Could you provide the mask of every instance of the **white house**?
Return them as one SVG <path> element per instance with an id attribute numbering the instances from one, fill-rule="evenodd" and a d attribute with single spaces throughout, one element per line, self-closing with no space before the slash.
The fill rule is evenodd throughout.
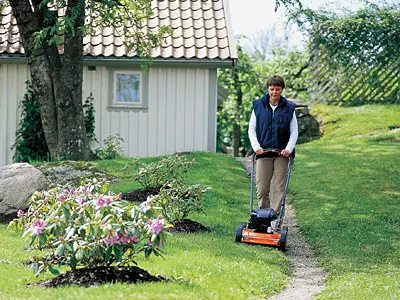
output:
<path id="1" fill-rule="evenodd" d="M 123 154 L 130 157 L 141 157 L 165 155 L 188 151 L 207 151 L 214 152 L 216 148 L 217 68 L 231 68 L 237 56 L 227 19 L 228 15 L 226 5 L 223 0 L 153 0 L 152 4 L 155 14 L 147 23 L 150 28 L 165 25 L 172 27 L 172 35 L 164 40 L 159 48 L 152 50 L 153 63 L 147 73 L 142 71 L 137 57 L 126 55 L 124 46 L 109 27 L 95 35 L 84 38 L 84 52 L 83 101 L 91 94 L 94 98 L 95 110 L 95 133 L 98 140 L 103 141 L 107 136 L 118 134 L 124 139 Z M 15 136 L 21 112 L 18 106 L 26 91 L 25 81 L 29 79 L 29 71 L 15 18 L 12 15 L 9 7 L 1 12 L 0 39 L 0 166 L 12 163 L 13 152 L 11 148 L 15 141 Z"/>

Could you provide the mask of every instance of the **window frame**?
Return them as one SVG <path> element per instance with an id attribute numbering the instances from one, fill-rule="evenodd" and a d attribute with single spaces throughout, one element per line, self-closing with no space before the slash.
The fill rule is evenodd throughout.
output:
<path id="1" fill-rule="evenodd" d="M 108 107 L 109 110 L 119 111 L 122 110 L 128 111 L 133 110 L 143 110 L 148 109 L 148 83 L 149 81 L 148 76 L 148 72 L 144 72 L 137 68 L 127 69 L 129 68 L 109 68 L 110 86 L 110 93 Z M 117 102 L 116 100 L 117 90 L 116 92 L 117 84 L 117 74 L 140 74 L 139 93 L 139 102 Z"/>

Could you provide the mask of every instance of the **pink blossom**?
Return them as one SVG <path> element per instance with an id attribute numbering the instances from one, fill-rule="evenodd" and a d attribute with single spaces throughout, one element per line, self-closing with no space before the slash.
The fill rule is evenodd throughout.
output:
<path id="1" fill-rule="evenodd" d="M 106 204 L 109 205 L 114 201 L 112 199 L 108 198 L 107 197 Z"/>
<path id="2" fill-rule="evenodd" d="M 60 236 L 59 239 L 63 244 L 65 240 L 63 236 Z"/>
<path id="3" fill-rule="evenodd" d="M 119 236 L 119 240 L 121 244 L 126 244 L 130 243 L 131 239 L 126 236 L 121 234 Z"/>
<path id="4" fill-rule="evenodd" d="M 33 216 L 37 217 L 39 214 L 39 212 L 38 211 L 34 211 L 33 214 Z"/>
<path id="5" fill-rule="evenodd" d="M 105 202 L 106 203 L 104 199 L 100 198 L 97 199 L 95 205 L 96 203 L 96 206 L 100 207 L 104 206 Z"/>
<path id="6" fill-rule="evenodd" d="M 118 194 L 118 198 L 121 199 L 122 199 L 123 195 L 121 192 L 119 193 Z"/>
<path id="7" fill-rule="evenodd" d="M 111 246 L 115 244 L 118 244 L 119 243 L 119 239 L 117 234 L 112 232 L 110 233 L 110 238 L 103 238 L 103 242 L 107 245 L 105 246 Z"/>
<path id="8" fill-rule="evenodd" d="M 152 233 L 155 234 L 159 234 L 163 228 L 164 226 L 164 220 L 163 220 L 161 215 L 156 219 L 152 219 L 148 220 L 147 225 L 149 225 L 150 228 Z"/>
<path id="9" fill-rule="evenodd" d="M 45 225 L 45 221 L 40 219 L 38 220 L 36 220 L 32 223 L 31 228 L 33 233 L 37 235 L 43 233 L 43 229 Z"/>
<path id="10" fill-rule="evenodd" d="M 83 198 L 76 198 L 75 200 L 78 204 L 83 205 L 85 205 L 85 199 Z"/>
<path id="11" fill-rule="evenodd" d="M 147 243 L 148 246 L 152 246 L 153 243 L 149 240 Z"/>
<path id="12" fill-rule="evenodd" d="M 65 195 L 63 194 L 58 195 L 57 197 L 60 202 L 64 202 L 66 199 Z"/>
<path id="13" fill-rule="evenodd" d="M 139 242 L 138 241 L 138 238 L 135 236 L 131 236 L 130 238 L 130 242 L 131 241 L 135 243 Z"/>
<path id="14" fill-rule="evenodd" d="M 43 202 L 45 204 L 49 203 L 48 202 L 48 199 L 46 197 Z"/>
<path id="15" fill-rule="evenodd" d="M 23 210 L 19 210 L 17 213 L 17 217 L 21 217 L 25 215 L 23 214 L 25 214 Z"/>

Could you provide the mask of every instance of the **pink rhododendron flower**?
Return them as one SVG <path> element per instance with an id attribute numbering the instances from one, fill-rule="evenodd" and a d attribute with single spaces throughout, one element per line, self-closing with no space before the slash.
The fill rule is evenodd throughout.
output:
<path id="1" fill-rule="evenodd" d="M 148 220 L 147 224 L 148 224 L 150 228 L 152 233 L 155 234 L 159 234 L 163 228 L 164 226 L 164 220 L 163 220 L 161 215 L 156 219 L 152 219 Z"/>
<path id="2" fill-rule="evenodd" d="M 37 217 L 39 214 L 39 212 L 38 211 L 34 211 L 33 216 Z"/>
<path id="3" fill-rule="evenodd" d="M 60 236 L 59 239 L 63 244 L 65 240 L 63 236 Z"/>
<path id="4" fill-rule="evenodd" d="M 135 243 L 138 242 L 138 238 L 136 236 L 132 236 L 131 235 L 130 240 Z"/>
<path id="5" fill-rule="evenodd" d="M 21 217 L 25 215 L 24 211 L 23 210 L 19 210 L 17 213 L 17 217 Z"/>
<path id="6" fill-rule="evenodd" d="M 75 200 L 78 204 L 83 205 L 85 205 L 85 199 L 83 198 L 76 198 Z"/>
<path id="7" fill-rule="evenodd" d="M 60 202 L 64 202 L 66 199 L 65 195 L 63 194 L 58 195 L 57 197 Z"/>
<path id="8" fill-rule="evenodd" d="M 95 206 L 101 207 L 105 205 L 106 201 L 104 199 L 100 198 L 97 199 L 95 204 L 97 205 Z"/>
<path id="9" fill-rule="evenodd" d="M 118 198 L 121 199 L 122 199 L 123 195 L 121 192 L 119 193 L 118 194 Z"/>
<path id="10" fill-rule="evenodd" d="M 106 245 L 106 246 L 110 246 L 116 244 L 120 243 L 119 242 L 119 239 L 117 234 L 112 232 L 111 233 L 109 238 L 104 238 L 102 239 L 103 241 Z"/>
<path id="11" fill-rule="evenodd" d="M 37 235 L 43 233 L 43 229 L 45 225 L 45 221 L 40 219 L 38 220 L 36 220 L 32 223 L 31 228 L 33 233 Z"/>
<path id="12" fill-rule="evenodd" d="M 113 201 L 113 199 L 107 198 L 106 203 L 108 205 L 110 205 Z"/>
<path id="13" fill-rule="evenodd" d="M 130 243 L 131 239 L 126 236 L 121 234 L 119 236 L 119 240 L 121 244 L 126 244 Z"/>

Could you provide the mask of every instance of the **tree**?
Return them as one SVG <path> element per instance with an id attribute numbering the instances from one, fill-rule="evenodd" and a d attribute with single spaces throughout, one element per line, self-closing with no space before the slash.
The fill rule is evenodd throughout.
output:
<path id="1" fill-rule="evenodd" d="M 88 159 L 90 155 L 89 143 L 86 134 L 82 104 L 83 58 L 83 37 L 97 29 L 105 26 L 112 27 L 124 35 L 127 48 L 129 52 L 135 53 L 144 59 L 148 59 L 150 48 L 158 46 L 159 38 L 168 32 L 167 28 L 163 27 L 155 34 L 142 29 L 146 26 L 146 22 L 152 14 L 151 0 L 68 0 L 9 0 L 0 2 L 0 9 L 7 5 L 11 6 L 13 14 L 16 18 L 30 71 L 33 89 L 38 99 L 46 142 L 53 159 L 60 158 L 75 160 Z M 58 51 L 61 45 L 63 52 Z M 84 21 L 90 19 L 90 23 Z"/>
<path id="2" fill-rule="evenodd" d="M 218 80 L 220 84 L 227 92 L 227 97 L 219 109 L 218 114 L 218 133 L 220 141 L 225 137 L 230 137 L 232 141 L 233 156 L 238 157 L 241 149 L 248 149 L 249 145 L 246 132 L 246 126 L 249 119 L 252 108 L 251 101 L 263 96 L 262 85 L 263 78 L 259 77 L 254 67 L 255 62 L 238 44 L 237 48 L 238 56 L 237 64 L 233 70 L 220 70 L 218 74 Z"/>

